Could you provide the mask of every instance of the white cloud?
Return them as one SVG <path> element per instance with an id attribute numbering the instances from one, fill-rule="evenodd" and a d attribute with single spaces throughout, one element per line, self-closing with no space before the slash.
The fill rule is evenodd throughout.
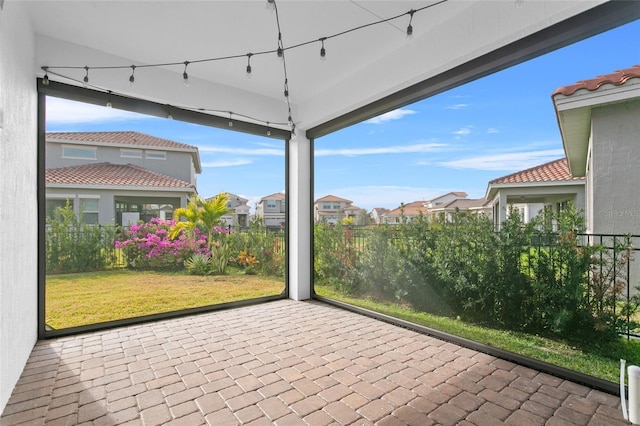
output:
<path id="1" fill-rule="evenodd" d="M 237 148 L 217 146 L 198 146 L 198 150 L 202 153 L 220 153 L 240 155 L 267 156 L 284 156 L 284 148 L 279 149 L 273 148 L 260 148 L 256 149 L 246 148 Z"/>
<path id="2" fill-rule="evenodd" d="M 236 160 L 225 161 L 223 160 L 219 161 L 203 162 L 202 165 L 203 168 L 207 167 L 208 168 L 214 168 L 233 167 L 251 164 L 254 162 L 244 159 Z"/>
<path id="3" fill-rule="evenodd" d="M 315 151 L 315 156 L 353 156 L 366 155 L 389 154 L 421 153 L 438 151 L 441 148 L 448 146 L 446 144 L 432 143 L 428 143 L 424 144 L 415 144 L 411 145 L 370 148 L 356 148 L 334 149 L 321 149 Z"/>
<path id="4" fill-rule="evenodd" d="M 560 158 L 565 155 L 564 150 L 560 149 L 525 152 L 479 156 L 456 160 L 442 162 L 438 165 L 456 169 L 465 169 L 495 171 L 517 171 L 522 170 Z"/>
<path id="5" fill-rule="evenodd" d="M 466 126 L 468 127 L 464 127 L 454 132 L 451 133 L 453 134 L 463 136 L 469 135 L 471 132 L 471 127 L 473 126 Z"/>
<path id="6" fill-rule="evenodd" d="M 445 109 L 449 109 L 454 110 L 464 109 L 468 107 L 469 105 L 470 104 L 461 103 L 453 105 L 447 106 L 446 105 Z"/>
<path id="7" fill-rule="evenodd" d="M 71 123 L 85 123 L 107 121 L 116 121 L 150 119 L 154 117 L 138 114 L 113 108 L 108 108 L 101 106 L 66 100 L 60 98 L 48 97 L 46 103 L 46 118 L 48 123 L 62 124 Z"/>
<path id="8" fill-rule="evenodd" d="M 487 134 L 495 134 L 499 133 L 499 130 L 496 128 L 488 128 L 487 130 Z"/>
<path id="9" fill-rule="evenodd" d="M 408 109 L 404 109 L 400 108 L 383 114 L 365 121 L 365 123 L 374 124 L 380 124 L 392 120 L 397 120 L 402 118 L 406 115 L 416 114 L 416 111 Z"/>

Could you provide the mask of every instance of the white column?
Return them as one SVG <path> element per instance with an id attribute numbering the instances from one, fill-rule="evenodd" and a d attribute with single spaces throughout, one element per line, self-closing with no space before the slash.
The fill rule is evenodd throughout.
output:
<path id="1" fill-rule="evenodd" d="M 312 237 L 310 196 L 311 190 L 311 156 L 310 141 L 306 138 L 304 129 L 296 129 L 296 134 L 289 142 L 289 229 L 289 298 L 296 300 L 305 300 L 311 298 L 311 277 L 312 259 L 310 249 L 310 242 Z"/>

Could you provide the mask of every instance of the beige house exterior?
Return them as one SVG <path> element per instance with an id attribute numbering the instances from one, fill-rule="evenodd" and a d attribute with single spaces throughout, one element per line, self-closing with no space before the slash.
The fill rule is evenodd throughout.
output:
<path id="1" fill-rule="evenodd" d="M 493 219 L 497 230 L 506 219 L 511 209 L 516 209 L 520 215 L 523 222 L 527 223 L 541 212 L 546 206 L 556 211 L 562 208 L 568 201 L 572 201 L 578 210 L 584 209 L 585 187 L 583 178 L 572 176 L 569 171 L 566 158 L 562 158 L 547 163 L 497 178 L 489 182 L 485 198 L 491 200 L 493 208 Z"/>
<path id="2" fill-rule="evenodd" d="M 286 216 L 286 197 L 284 193 L 280 192 L 281 193 L 275 193 L 261 198 L 256 207 L 256 217 L 261 218 L 263 221 L 264 225 L 270 228 L 282 228 L 285 226 Z"/>
<path id="3" fill-rule="evenodd" d="M 314 221 L 316 223 L 320 223 L 325 222 L 331 224 L 337 224 L 347 217 L 356 217 L 361 214 L 366 214 L 366 211 L 357 207 L 352 205 L 353 201 L 332 195 L 328 195 L 316 200 L 313 207 Z"/>

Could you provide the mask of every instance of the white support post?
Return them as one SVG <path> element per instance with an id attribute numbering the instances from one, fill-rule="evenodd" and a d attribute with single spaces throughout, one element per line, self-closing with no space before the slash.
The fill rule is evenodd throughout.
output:
<path id="1" fill-rule="evenodd" d="M 305 300 L 311 298 L 311 275 L 312 259 L 310 247 L 310 242 L 312 237 L 311 218 L 311 156 L 310 141 L 306 138 L 304 129 L 296 129 L 296 133 L 289 142 L 289 243 L 289 297 L 294 300 Z"/>

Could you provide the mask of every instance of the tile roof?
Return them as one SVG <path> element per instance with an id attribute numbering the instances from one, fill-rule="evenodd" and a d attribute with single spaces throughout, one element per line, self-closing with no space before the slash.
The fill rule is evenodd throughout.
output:
<path id="1" fill-rule="evenodd" d="M 566 96 L 570 96 L 580 89 L 585 89 L 589 91 L 595 91 L 603 85 L 606 84 L 611 84 L 617 86 L 625 84 L 630 78 L 640 78 L 640 65 L 635 65 L 629 68 L 616 71 L 612 73 L 596 77 L 591 79 L 580 81 L 574 84 L 560 87 L 553 92 L 552 96 L 559 94 Z"/>
<path id="2" fill-rule="evenodd" d="M 411 216 L 423 214 L 427 214 L 429 209 L 425 206 L 426 201 L 413 201 L 415 202 L 408 203 L 395 209 L 388 211 L 383 215 L 390 216 L 399 215 L 403 212 L 405 216 Z"/>
<path id="3" fill-rule="evenodd" d="M 490 203 L 486 198 L 480 198 L 478 199 L 459 199 L 453 200 L 445 204 L 439 205 L 430 209 L 433 211 L 439 210 L 454 209 L 458 208 L 464 210 L 474 208 L 478 208 L 483 207 Z"/>
<path id="4" fill-rule="evenodd" d="M 158 148 L 178 149 L 192 151 L 197 149 L 197 147 L 165 139 L 134 131 L 111 131 L 107 132 L 46 132 L 46 140 L 52 140 L 68 142 L 80 142 L 99 143 L 130 146 L 144 146 Z"/>
<path id="5" fill-rule="evenodd" d="M 460 191 L 456 191 L 454 192 L 450 192 L 446 194 L 441 195 L 428 201 L 429 202 L 433 202 L 450 195 L 453 195 L 457 197 L 461 197 L 462 198 L 467 197 L 468 194 L 465 192 Z"/>
<path id="6" fill-rule="evenodd" d="M 573 177 L 570 173 L 566 158 L 562 158 L 547 163 L 495 179 L 489 182 L 490 185 L 497 184 L 526 183 L 564 181 L 577 181 L 584 180 L 584 177 Z"/>
<path id="7" fill-rule="evenodd" d="M 327 196 L 320 198 L 315 201 L 317 203 L 323 201 L 332 201 L 343 202 L 352 203 L 352 201 L 332 195 L 327 195 Z"/>
<path id="8" fill-rule="evenodd" d="M 195 187 L 188 182 L 137 166 L 131 164 L 123 165 L 119 165 L 108 163 L 96 163 L 98 164 L 83 165 L 59 168 L 45 169 L 45 181 L 47 185 L 54 184 L 81 185 L 108 186 L 118 187 L 161 188 L 193 189 L 195 193 Z"/>
<path id="9" fill-rule="evenodd" d="M 281 193 L 275 193 L 261 198 L 260 201 L 261 202 L 265 200 L 285 200 L 285 194 L 280 192 Z"/>

